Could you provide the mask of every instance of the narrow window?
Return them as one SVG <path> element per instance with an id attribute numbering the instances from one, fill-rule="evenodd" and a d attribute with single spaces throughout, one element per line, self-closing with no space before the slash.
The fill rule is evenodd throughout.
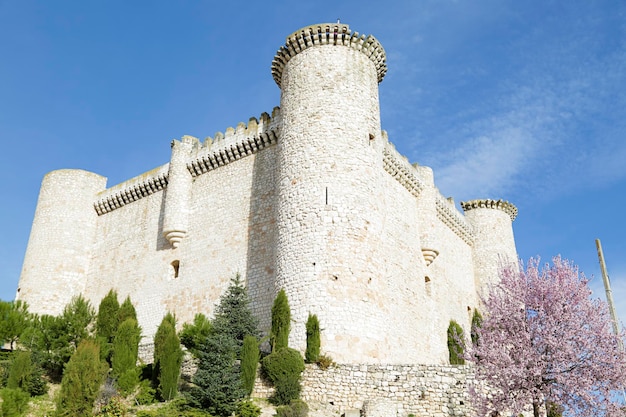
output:
<path id="1" fill-rule="evenodd" d="M 430 296 L 432 295 L 431 280 L 428 276 L 425 276 L 425 287 L 426 293 L 429 297 Z"/>
<path id="2" fill-rule="evenodd" d="M 328 187 L 326 187 L 325 190 L 325 204 L 328 205 Z"/>
<path id="3" fill-rule="evenodd" d="M 171 262 L 172 272 L 172 276 L 174 279 L 178 278 L 179 274 L 180 262 L 179 260 L 175 260 Z"/>

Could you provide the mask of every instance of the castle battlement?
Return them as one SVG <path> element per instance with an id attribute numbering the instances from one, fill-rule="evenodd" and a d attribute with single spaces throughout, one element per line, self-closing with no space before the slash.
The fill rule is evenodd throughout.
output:
<path id="1" fill-rule="evenodd" d="M 274 58 L 271 69 L 273 77 L 277 85 L 281 87 L 282 74 L 285 67 L 289 60 L 304 50 L 311 47 L 321 45 L 343 45 L 364 53 L 375 65 L 379 83 L 382 81 L 387 71 L 386 58 L 385 52 L 381 44 L 374 36 L 370 35 L 366 36 L 357 32 L 351 32 L 348 25 L 337 23 L 327 23 L 323 24 L 308 26 L 297 31 L 288 36 L 285 45 L 281 46 Z"/>
<path id="2" fill-rule="evenodd" d="M 499 199 L 500 200 L 482 199 L 478 199 L 459 203 L 465 212 L 475 209 L 482 208 L 495 209 L 500 210 L 506 213 L 510 217 L 511 221 L 514 221 L 518 214 L 518 210 L 516 206 L 509 202 Z"/>
<path id="3" fill-rule="evenodd" d="M 93 206 L 98 216 L 105 214 L 160 191 L 167 187 L 168 179 L 168 163 L 157 168 L 100 192 L 97 196 Z"/>
<path id="4" fill-rule="evenodd" d="M 419 178 L 417 167 L 411 164 L 406 157 L 400 154 L 392 143 L 388 141 L 387 132 L 383 130 L 382 135 L 386 142 L 383 151 L 383 169 L 395 179 L 415 197 L 418 197 L 424 187 L 423 181 Z"/>
<path id="5" fill-rule="evenodd" d="M 474 240 L 474 233 L 472 227 L 465 218 L 454 206 L 452 202 L 439 194 L 435 199 L 437 217 L 468 245 L 472 247 Z"/>

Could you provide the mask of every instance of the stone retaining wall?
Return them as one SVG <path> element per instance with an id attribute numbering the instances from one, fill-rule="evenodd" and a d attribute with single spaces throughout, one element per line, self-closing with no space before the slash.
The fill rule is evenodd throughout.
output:
<path id="1" fill-rule="evenodd" d="M 302 391 L 301 398 L 308 403 L 321 403 L 334 409 L 337 416 L 352 410 L 362 410 L 366 417 L 405 417 L 412 413 L 417 417 L 431 417 L 464 416 L 469 415 L 468 403 L 467 382 L 471 377 L 469 366 L 433 365 L 338 365 L 322 371 L 317 365 L 307 365 L 302 377 Z M 272 393 L 272 388 L 259 378 L 255 386 L 253 397 L 268 398 Z"/>

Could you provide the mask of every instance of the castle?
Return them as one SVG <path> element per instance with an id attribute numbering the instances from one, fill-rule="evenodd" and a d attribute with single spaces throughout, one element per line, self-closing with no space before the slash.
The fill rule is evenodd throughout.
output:
<path id="1" fill-rule="evenodd" d="M 270 311 L 275 296 L 282 287 L 288 295 L 293 320 L 289 346 L 305 351 L 305 323 L 309 313 L 318 315 L 322 330 L 322 351 L 341 364 L 447 364 L 446 330 L 451 319 L 468 328 L 472 310 L 478 306 L 480 291 L 496 278 L 501 262 L 517 262 L 512 224 L 518 209 L 502 200 L 477 200 L 461 203 L 462 212 L 436 189 L 431 168 L 410 163 L 398 153 L 381 128 L 378 87 L 387 70 L 385 51 L 377 39 L 351 31 L 347 25 L 339 23 L 307 26 L 291 34 L 272 60 L 271 73 L 281 92 L 280 107 L 203 141 L 187 136 L 173 141 L 170 162 L 108 189 L 105 176 L 81 170 L 66 169 L 51 172 L 43 179 L 16 299 L 25 300 L 36 313 L 59 314 L 72 297 L 81 293 L 96 306 L 111 288 L 134 301 L 144 336 L 150 341 L 165 312 L 174 311 L 180 323 L 191 320 L 196 312 L 211 315 L 217 301 L 237 273 L 245 280 L 253 311 L 266 331 L 270 326 Z"/>

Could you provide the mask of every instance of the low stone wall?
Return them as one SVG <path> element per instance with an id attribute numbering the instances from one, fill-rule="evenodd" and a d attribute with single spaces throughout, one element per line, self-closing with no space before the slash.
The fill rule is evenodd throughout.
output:
<path id="1" fill-rule="evenodd" d="M 468 366 L 431 365 L 338 365 L 322 371 L 317 365 L 307 365 L 302 377 L 302 388 L 301 398 L 307 402 L 315 402 L 330 406 L 340 415 L 350 410 L 362 410 L 366 417 L 405 417 L 412 413 L 417 417 L 441 417 L 470 415 L 468 404 L 467 383 L 472 374 Z M 267 398 L 272 395 L 272 388 L 259 378 L 255 384 L 254 397 Z"/>

